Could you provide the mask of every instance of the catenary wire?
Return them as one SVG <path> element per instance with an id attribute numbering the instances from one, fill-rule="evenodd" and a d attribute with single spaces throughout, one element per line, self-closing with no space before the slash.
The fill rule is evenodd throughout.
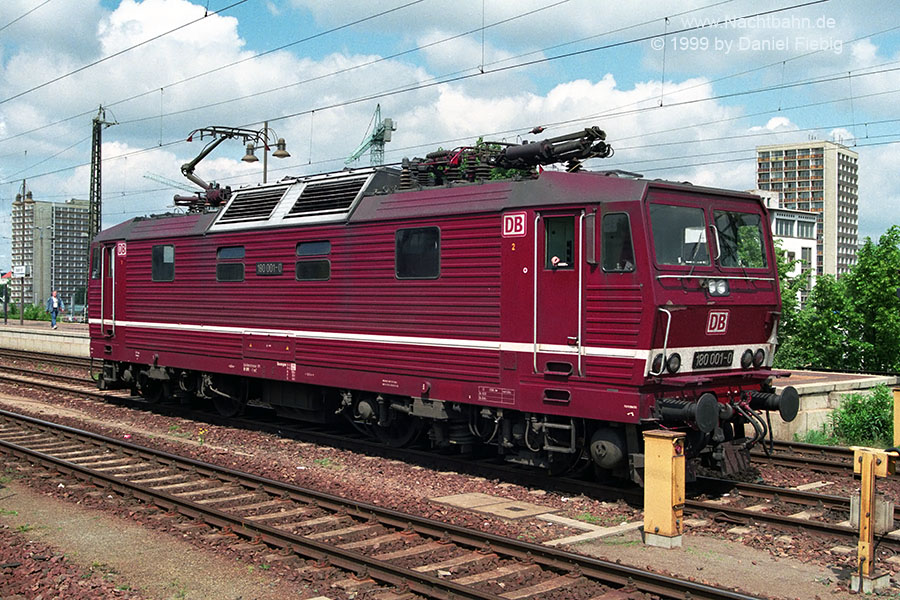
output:
<path id="1" fill-rule="evenodd" d="M 8 97 L 0 100 L 0 105 L 21 97 L 91 68 L 97 65 L 119 56 L 178 31 L 179 31 L 204 20 L 209 16 L 213 16 L 245 3 L 250 0 L 236 0 L 235 2 L 223 8 L 213 12 L 204 14 L 204 16 L 185 23 L 167 31 L 149 38 L 138 43 L 91 62 L 64 74 L 60 75 L 42 83 Z"/>
<path id="2" fill-rule="evenodd" d="M 6 29 L 12 25 L 28 16 L 50 2 L 52 0 L 45 0 L 42 3 L 34 7 L 27 11 L 23 14 L 4 25 L 0 28 L 0 32 Z"/>

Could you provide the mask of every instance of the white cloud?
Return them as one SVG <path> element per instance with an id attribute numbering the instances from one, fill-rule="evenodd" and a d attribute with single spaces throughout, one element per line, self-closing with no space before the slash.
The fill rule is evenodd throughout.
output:
<path id="1" fill-rule="evenodd" d="M 858 211 L 859 221 L 859 240 L 863 241 L 867 236 L 876 241 L 889 226 L 900 223 L 900 170 L 896 169 L 900 161 L 900 144 L 895 143 L 881 146 L 857 147 L 852 149 L 859 153 L 859 207 Z"/>
<path id="2" fill-rule="evenodd" d="M 773 117 L 763 126 L 754 126 L 749 129 L 750 132 L 777 132 L 794 131 L 798 129 L 798 126 L 785 117 Z"/>

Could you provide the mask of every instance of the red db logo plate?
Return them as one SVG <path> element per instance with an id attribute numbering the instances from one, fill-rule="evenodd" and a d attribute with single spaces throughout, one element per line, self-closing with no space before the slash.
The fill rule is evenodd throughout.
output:
<path id="1" fill-rule="evenodd" d="M 514 213 L 503 215 L 502 224 L 502 237 L 523 237 L 527 235 L 526 218 L 527 214 L 523 212 L 521 213 Z"/>
<path id="2" fill-rule="evenodd" d="M 726 333 L 729 314 L 728 310 L 717 310 L 709 312 L 707 327 L 706 331 L 707 335 L 720 335 Z"/>

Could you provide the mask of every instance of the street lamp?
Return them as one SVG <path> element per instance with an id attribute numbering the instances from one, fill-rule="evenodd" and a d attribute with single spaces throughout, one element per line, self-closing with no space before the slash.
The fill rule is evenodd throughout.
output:
<path id="1" fill-rule="evenodd" d="M 267 120 L 260 131 L 261 135 L 260 138 L 263 144 L 264 151 L 263 156 L 263 183 L 267 183 L 267 159 L 268 157 L 270 134 L 272 139 L 276 139 L 276 149 L 271 155 L 276 158 L 287 158 L 291 156 L 286 150 L 286 143 L 284 139 L 276 136 L 275 131 L 268 127 Z M 248 142 L 246 146 L 246 153 L 242 161 L 250 163 L 260 160 L 254 154 L 256 147 L 253 142 Z"/>
<path id="2" fill-rule="evenodd" d="M 206 137 L 212 138 L 195 158 L 181 167 L 182 174 L 188 179 L 204 189 L 196 196 L 175 196 L 175 205 L 189 206 L 193 210 L 202 210 L 203 205 L 217 206 L 225 202 L 230 194 L 230 188 L 221 189 L 217 184 L 207 183 L 194 173 L 196 166 L 220 144 L 227 139 L 239 139 L 246 145 L 247 153 L 242 160 L 246 162 L 254 162 L 258 160 L 253 151 L 261 145 L 264 149 L 263 183 L 267 183 L 267 160 L 269 147 L 274 140 L 276 148 L 272 155 L 277 158 L 286 158 L 290 156 L 286 149 L 286 144 L 283 138 L 278 138 L 276 133 L 265 122 L 263 128 L 259 130 L 217 126 L 208 127 L 194 130 L 187 139 L 190 143 L 196 135 L 201 140 Z"/>

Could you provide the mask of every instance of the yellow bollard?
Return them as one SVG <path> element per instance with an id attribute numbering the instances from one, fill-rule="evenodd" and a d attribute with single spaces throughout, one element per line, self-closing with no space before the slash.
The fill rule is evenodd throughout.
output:
<path id="1" fill-rule="evenodd" d="M 669 548 L 682 547 L 684 497 L 685 493 L 685 473 L 684 434 L 661 430 L 644 432 L 644 527 L 643 531 L 644 543 L 648 545 Z"/>
<path id="2" fill-rule="evenodd" d="M 897 454 L 871 448 L 853 447 L 854 455 L 854 473 L 861 476 L 861 484 L 859 506 L 859 535 L 856 573 L 851 576 L 851 589 L 868 594 L 890 585 L 890 573 L 876 575 L 874 565 L 874 538 L 876 526 L 876 497 L 875 482 L 877 477 L 886 477 L 893 474 L 896 469 Z M 889 512 L 893 514 L 892 507 Z"/>
<path id="3" fill-rule="evenodd" d="M 900 447 L 900 388 L 895 388 L 893 391 L 893 443 L 894 447 Z"/>

